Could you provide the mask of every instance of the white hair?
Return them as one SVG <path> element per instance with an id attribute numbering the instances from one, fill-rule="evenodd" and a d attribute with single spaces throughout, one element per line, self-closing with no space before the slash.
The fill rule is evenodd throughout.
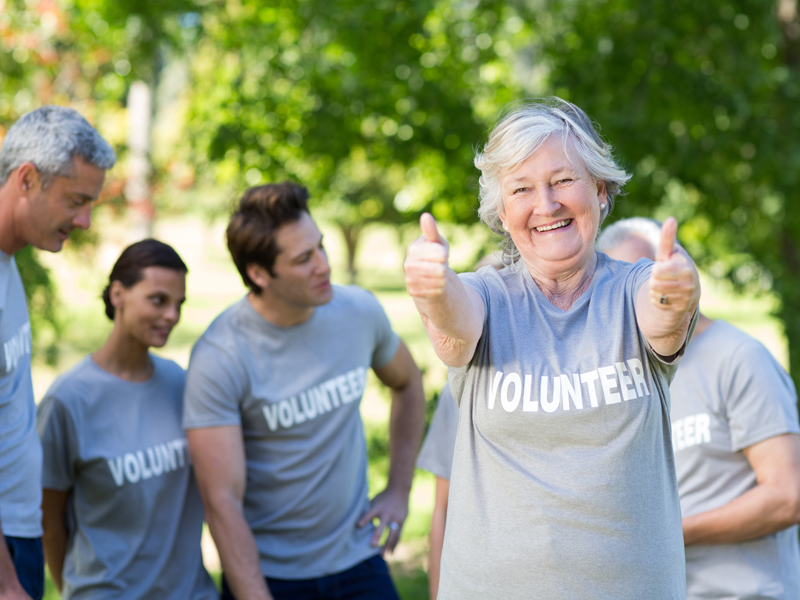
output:
<path id="1" fill-rule="evenodd" d="M 595 248 L 603 253 L 615 248 L 632 237 L 639 237 L 652 246 L 653 254 L 657 255 L 660 242 L 662 225 L 658 220 L 640 217 L 634 217 L 615 222 L 603 230 L 598 237 Z"/>
<path id="2" fill-rule="evenodd" d="M 631 176 L 617 164 L 612 154 L 612 147 L 601 138 L 592 121 L 580 108 L 559 98 L 553 98 L 529 102 L 513 107 L 494 127 L 482 152 L 476 154 L 474 164 L 482 173 L 479 180 L 480 194 L 479 218 L 494 232 L 504 236 L 504 250 L 514 261 L 519 254 L 509 234 L 503 230 L 499 213 L 503 205 L 502 191 L 499 182 L 501 173 L 514 170 L 539 149 L 552 134 L 562 139 L 566 153 L 570 142 L 592 178 L 597 182 L 604 181 L 607 195 L 606 206 L 601 210 L 600 219 L 601 224 L 613 209 L 614 199 Z"/>
<path id="3" fill-rule="evenodd" d="M 78 113 L 70 108 L 58 106 L 44 106 L 22 116 L 8 131 L 0 148 L 0 186 L 4 185 L 12 172 L 24 163 L 32 162 L 41 175 L 44 188 L 56 177 L 69 177 L 73 175 L 73 156 L 79 156 L 91 164 L 103 170 L 109 170 L 116 162 L 116 156 L 113 149 L 87 121 Z"/>

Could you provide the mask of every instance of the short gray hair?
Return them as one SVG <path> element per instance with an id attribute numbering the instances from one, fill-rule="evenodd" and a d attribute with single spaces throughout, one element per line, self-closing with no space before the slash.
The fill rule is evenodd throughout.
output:
<path id="1" fill-rule="evenodd" d="M 56 106 L 44 106 L 22 116 L 8 131 L 0 148 L 0 186 L 4 185 L 12 172 L 26 162 L 33 163 L 41 175 L 44 188 L 56 177 L 69 177 L 73 175 L 73 156 L 79 156 L 91 164 L 103 170 L 109 170 L 116 163 L 116 156 L 113 149 L 87 121 L 76 111 L 66 107 Z"/>
<path id="2" fill-rule="evenodd" d="M 615 222 L 603 230 L 598 237 L 595 248 L 602 252 L 606 252 L 618 246 L 632 237 L 638 237 L 646 241 L 652 246 L 653 254 L 657 254 L 660 243 L 662 224 L 657 220 L 641 217 L 634 217 Z"/>
<path id="3" fill-rule="evenodd" d="M 499 212 L 503 202 L 499 179 L 502 171 L 512 171 L 539 149 L 551 135 L 560 136 L 567 151 L 568 141 L 572 144 L 590 175 L 596 181 L 604 181 L 607 195 L 606 207 L 601 210 L 600 220 L 601 224 L 613 209 L 614 199 L 631 176 L 618 165 L 612 154 L 612 147 L 602 139 L 591 119 L 578 107 L 557 97 L 527 102 L 512 107 L 499 121 L 492 131 L 485 147 L 476 154 L 474 164 L 481 172 L 479 217 L 494 232 L 504 236 L 505 252 L 515 259 L 517 251 L 508 233 L 503 230 Z"/>

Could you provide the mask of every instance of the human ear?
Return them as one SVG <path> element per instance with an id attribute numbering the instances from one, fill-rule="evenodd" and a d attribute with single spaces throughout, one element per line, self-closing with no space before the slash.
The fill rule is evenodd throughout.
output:
<path id="1" fill-rule="evenodd" d="M 124 299 L 125 288 L 120 281 L 112 281 L 109 287 L 109 298 L 111 303 L 114 308 L 118 310 L 122 308 L 123 303 Z"/>
<path id="2" fill-rule="evenodd" d="M 262 289 L 266 289 L 271 281 L 271 277 L 264 267 L 256 263 L 250 263 L 246 265 L 246 271 L 248 276 L 252 282 Z"/>
<path id="3" fill-rule="evenodd" d="M 41 176 L 38 170 L 32 162 L 25 162 L 18 167 L 14 177 L 16 184 L 18 197 L 26 197 L 41 184 Z"/>

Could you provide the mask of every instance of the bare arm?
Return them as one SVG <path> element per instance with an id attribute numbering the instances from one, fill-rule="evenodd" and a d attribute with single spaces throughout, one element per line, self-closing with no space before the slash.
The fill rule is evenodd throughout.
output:
<path id="1" fill-rule="evenodd" d="M 682 519 L 685 544 L 736 543 L 761 537 L 780 531 L 800 522 L 800 438 L 795 434 L 784 434 L 763 441 L 744 449 L 743 453 L 756 473 L 757 485 L 734 500 L 716 509 Z"/>
<path id="2" fill-rule="evenodd" d="M 455 273 L 448 265 L 449 247 L 446 240 L 439 234 L 434 218 L 426 212 L 419 220 L 424 234 L 410 245 L 404 264 L 405 278 L 408 292 L 412 297 L 437 355 L 446 365 L 460 367 L 469 363 L 482 333 L 485 308 L 481 299 L 477 293 L 463 284 Z"/>
<path id="3" fill-rule="evenodd" d="M 699 304 L 700 294 L 699 276 L 692 260 L 684 250 L 676 244 L 677 222 L 671 217 L 663 223 L 661 240 L 648 284 L 640 287 L 636 301 L 636 310 L 638 327 L 654 351 L 664 357 L 671 357 L 679 351 L 686 340 L 689 327 L 694 314 Z"/>
<path id="4" fill-rule="evenodd" d="M 272 600 L 260 567 L 259 555 L 253 535 L 243 515 L 243 499 L 246 483 L 246 463 L 241 426 L 222 426 L 208 428 L 190 429 L 187 434 L 194 470 L 205 508 L 207 521 L 213 538 L 218 549 L 226 579 L 235 597 L 240 600 Z"/>
<path id="5" fill-rule="evenodd" d="M 0 600 L 32 600 L 24 590 L 19 582 L 13 562 L 10 555 L 1 530 L 0 531 Z"/>
<path id="6" fill-rule="evenodd" d="M 63 586 L 62 577 L 67 544 L 68 534 L 65 522 L 67 503 L 70 492 L 48 489 L 43 489 L 42 507 L 43 545 L 45 559 L 54 583 L 60 592 Z"/>
<path id="7" fill-rule="evenodd" d="M 435 502 L 431 520 L 429 559 L 428 567 L 430 600 L 437 600 L 440 575 L 441 560 L 448 502 L 449 486 L 449 480 L 436 477 Z"/>
<path id="8" fill-rule="evenodd" d="M 361 528 L 377 517 L 380 521 L 372 540 L 373 546 L 377 546 L 383 531 L 391 523 L 397 523 L 397 529 L 390 529 L 383 551 L 393 551 L 400 537 L 400 530 L 408 514 L 408 497 L 410 492 L 416 458 L 424 429 L 424 415 L 425 405 L 421 375 L 405 344 L 401 341 L 395 355 L 387 365 L 375 370 L 376 375 L 391 391 L 391 409 L 389 429 L 389 447 L 390 463 L 388 483 L 385 490 L 373 498 L 370 508 L 360 519 L 358 524 Z"/>

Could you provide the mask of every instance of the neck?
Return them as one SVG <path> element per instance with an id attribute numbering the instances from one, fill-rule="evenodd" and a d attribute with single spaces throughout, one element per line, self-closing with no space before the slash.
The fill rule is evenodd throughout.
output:
<path id="1" fill-rule="evenodd" d="M 300 307 L 289 305 L 281 299 L 274 296 L 265 289 L 259 295 L 251 291 L 247 297 L 249 303 L 263 319 L 273 325 L 286 328 L 298 325 L 305 322 L 310 319 L 314 312 L 315 308 L 306 306 Z"/>
<path id="2" fill-rule="evenodd" d="M 591 282 L 598 261 L 596 252 L 591 252 L 581 264 L 566 271 L 555 271 L 540 268 L 536 263 L 524 261 L 525 265 L 534 281 L 539 288 L 553 305 L 562 310 L 568 310 L 572 305 L 586 290 Z"/>
<path id="3" fill-rule="evenodd" d="M 109 373 L 127 381 L 138 382 L 146 381 L 152 376 L 154 367 L 148 353 L 148 347 L 143 345 L 123 332 L 117 321 L 114 328 L 104 345 L 92 355 L 92 359 L 100 368 Z"/>
<path id="4" fill-rule="evenodd" d="M 0 189 L 0 250 L 9 255 L 12 255 L 26 246 L 25 242 L 20 240 L 16 231 L 14 214 L 18 199 L 11 189 L 11 176 Z"/>
<path id="5" fill-rule="evenodd" d="M 693 339 L 707 330 L 714 321 L 710 319 L 701 313 L 698 313 L 698 320 L 694 330 L 692 339 Z"/>

